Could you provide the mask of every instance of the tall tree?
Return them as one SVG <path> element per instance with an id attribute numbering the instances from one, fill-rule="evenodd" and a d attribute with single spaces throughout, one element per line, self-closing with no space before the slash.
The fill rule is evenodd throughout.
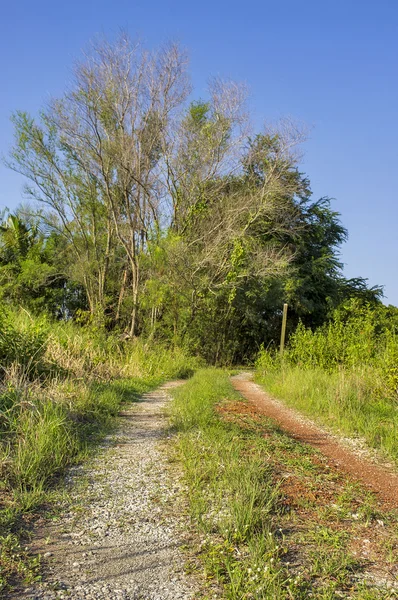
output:
<path id="1" fill-rule="evenodd" d="M 172 135 L 170 130 L 174 125 L 174 114 L 185 100 L 190 88 L 185 73 L 186 58 L 175 45 L 171 45 L 151 54 L 132 44 L 124 35 L 116 44 L 103 43 L 95 46 L 92 53 L 75 68 L 73 88 L 62 99 L 53 101 L 48 109 L 42 113 L 39 125 L 25 113 L 15 115 L 16 142 L 9 165 L 29 178 L 33 184 L 26 189 L 27 194 L 50 207 L 49 214 L 44 216 L 50 226 L 66 236 L 75 254 L 92 312 L 105 310 L 105 295 L 111 258 L 116 240 L 124 251 L 126 259 L 124 269 L 130 285 L 133 300 L 129 328 L 131 336 L 136 332 L 138 299 L 140 286 L 140 252 L 145 246 L 149 231 L 159 226 L 161 201 L 164 191 L 159 163 L 164 153 L 162 146 Z"/>

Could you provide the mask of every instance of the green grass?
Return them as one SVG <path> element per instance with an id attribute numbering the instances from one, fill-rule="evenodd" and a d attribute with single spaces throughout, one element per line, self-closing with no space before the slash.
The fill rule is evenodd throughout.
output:
<path id="1" fill-rule="evenodd" d="M 260 446 L 247 441 L 255 442 L 250 434 L 233 425 L 226 424 L 218 418 L 214 410 L 215 404 L 225 398 L 239 398 L 231 386 L 226 372 L 213 370 L 202 370 L 186 384 L 175 391 L 172 412 L 172 424 L 178 431 L 178 453 L 184 464 L 185 473 L 189 486 L 189 496 L 191 515 L 199 531 L 205 534 L 202 550 L 208 576 L 214 577 L 225 585 L 228 598 L 244 598 L 247 593 L 254 593 L 256 598 L 278 598 L 282 584 L 281 573 L 278 558 L 281 549 L 271 532 L 269 514 L 274 508 L 278 494 Z"/>
<path id="2" fill-rule="evenodd" d="M 212 369 L 200 370 L 182 387 L 175 390 L 171 414 L 172 425 L 177 433 L 173 442 L 173 457 L 182 463 L 188 488 L 189 508 L 193 528 L 197 535 L 196 554 L 210 587 L 208 598 L 220 597 L 232 600 L 253 599 L 291 600 L 353 598 L 363 600 L 395 597 L 384 589 L 372 589 L 361 576 L 364 565 L 351 554 L 349 548 L 350 540 L 362 539 L 364 527 L 374 527 L 375 518 L 381 518 L 375 509 L 360 513 L 356 502 L 366 505 L 366 493 L 359 489 L 350 498 L 340 475 L 323 466 L 320 453 L 291 439 L 264 417 L 251 415 L 249 405 L 233 390 L 227 372 Z M 397 540 L 396 517 L 392 518 L 391 539 Z"/>
<path id="3" fill-rule="evenodd" d="M 398 463 L 398 404 L 391 399 L 377 394 L 379 374 L 377 370 L 369 366 L 328 372 L 320 368 L 304 368 L 286 363 L 275 369 L 257 369 L 256 381 L 264 386 L 269 392 L 310 417 L 316 417 L 321 423 L 345 435 L 363 438 L 370 447 L 380 449 L 384 454 Z"/>

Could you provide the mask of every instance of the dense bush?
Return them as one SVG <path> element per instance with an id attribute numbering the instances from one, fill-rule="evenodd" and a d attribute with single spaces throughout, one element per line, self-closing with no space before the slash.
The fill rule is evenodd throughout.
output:
<path id="1" fill-rule="evenodd" d="M 330 322 L 314 331 L 300 323 L 294 333 L 290 336 L 288 348 L 283 359 L 285 364 L 296 365 L 303 369 L 318 368 L 328 372 L 344 369 L 357 369 L 364 365 L 376 368 L 380 373 L 384 395 L 393 398 L 397 397 L 398 391 L 398 312 L 383 306 L 362 305 L 355 301 L 351 301 L 335 311 Z M 257 368 L 261 370 L 272 368 L 278 365 L 280 356 L 261 351 L 257 360 Z"/>

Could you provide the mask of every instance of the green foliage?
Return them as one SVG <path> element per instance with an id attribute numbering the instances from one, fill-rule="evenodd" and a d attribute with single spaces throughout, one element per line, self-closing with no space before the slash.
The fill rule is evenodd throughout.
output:
<path id="1" fill-rule="evenodd" d="M 16 215 L 9 214 L 0 226 L 0 300 L 13 306 L 20 304 L 36 312 L 47 311 L 56 317 L 63 316 L 67 305 L 70 312 L 74 310 L 74 303 L 70 302 L 72 294 L 77 296 L 78 291 L 73 281 L 68 281 L 65 268 L 61 263 L 62 249 L 59 238 L 55 235 L 46 236 L 40 232 L 38 220 L 26 218 L 17 213 Z"/>
<path id="2" fill-rule="evenodd" d="M 192 103 L 189 109 L 189 119 L 192 123 L 193 126 L 198 127 L 202 127 L 207 123 L 208 116 L 210 109 L 210 104 L 205 102 L 198 101 Z"/>
<path id="3" fill-rule="evenodd" d="M 349 368 L 361 365 L 381 365 L 388 363 L 388 369 L 392 369 L 398 347 L 397 328 L 397 321 L 386 319 L 386 312 L 389 310 L 382 306 L 374 306 L 367 304 L 363 304 L 353 299 L 336 310 L 331 321 L 314 331 L 307 329 L 301 323 L 290 338 L 288 358 L 291 363 L 298 364 L 304 368 L 311 367 L 319 367 L 325 370 L 334 370 L 340 366 Z"/>
<path id="4" fill-rule="evenodd" d="M 303 137 L 294 125 L 282 121 L 279 128 L 261 132 L 248 139 L 245 135 L 244 89 L 233 82 L 212 81 L 206 97 L 183 108 L 188 91 L 184 68 L 186 60 L 177 49 L 146 54 L 144 61 L 140 49 L 123 36 L 113 44 L 94 46 L 93 55 L 77 66 L 71 90 L 40 113 L 36 120 L 23 111 L 14 114 L 15 143 L 7 165 L 27 178 L 26 194 L 36 205 L 4 218 L 0 226 L 0 300 L 39 313 L 44 310 L 59 319 L 70 319 L 106 331 L 187 348 L 214 364 L 252 362 L 262 344 L 268 346 L 278 343 L 280 310 L 284 302 L 289 302 L 289 335 L 300 322 L 314 330 L 328 322 L 337 306 L 353 297 L 377 305 L 383 292 L 379 287 L 369 288 L 363 278 L 345 279 L 339 252 L 348 235 L 328 197 L 313 201 L 309 178 L 301 171 L 293 148 Z M 166 64 L 173 75 L 166 93 L 163 72 Z"/>

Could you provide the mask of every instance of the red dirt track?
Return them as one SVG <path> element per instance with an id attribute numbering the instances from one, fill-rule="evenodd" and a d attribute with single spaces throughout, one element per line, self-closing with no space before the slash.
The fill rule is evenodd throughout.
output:
<path id="1" fill-rule="evenodd" d="M 392 508 L 398 508 L 398 473 L 387 467 L 376 464 L 368 458 L 358 456 L 355 451 L 347 448 L 334 437 L 305 419 L 300 418 L 299 413 L 287 407 L 280 402 L 272 398 L 259 386 L 250 380 L 250 374 L 242 374 L 231 378 L 234 388 L 242 394 L 242 396 L 254 404 L 258 411 L 275 421 L 281 428 L 293 438 L 303 443 L 313 446 L 330 459 L 334 466 L 348 474 L 378 495 L 379 499 Z"/>

